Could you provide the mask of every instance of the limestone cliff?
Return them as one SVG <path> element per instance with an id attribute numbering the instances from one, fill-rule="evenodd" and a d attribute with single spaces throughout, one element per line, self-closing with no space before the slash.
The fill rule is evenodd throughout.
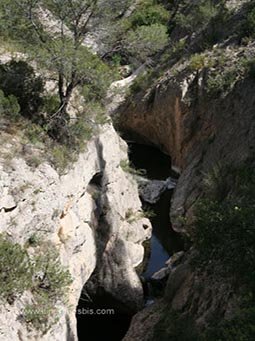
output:
<path id="1" fill-rule="evenodd" d="M 120 166 L 121 159 L 127 159 L 127 146 L 110 125 L 106 125 L 99 134 L 89 142 L 86 149 L 79 157 L 78 161 L 72 165 L 71 169 L 61 176 L 48 163 L 43 163 L 35 169 L 27 165 L 20 152 L 7 161 L 6 157 L 14 145 L 16 149 L 21 148 L 20 141 L 16 137 L 5 136 L 6 143 L 2 145 L 0 181 L 0 192 L 2 193 L 0 201 L 0 232 L 5 233 L 14 242 L 24 245 L 35 234 L 45 241 L 53 243 L 59 252 L 61 261 L 69 270 L 73 279 L 67 305 L 59 305 L 60 320 L 46 335 L 42 335 L 25 323 L 22 317 L 25 304 L 31 300 L 31 294 L 27 292 L 10 304 L 1 305 L 0 319 L 1 323 L 0 332 L 2 340 L 76 340 L 76 307 L 83 287 L 97 266 L 98 273 L 107 271 L 110 275 L 102 281 L 105 289 L 125 304 L 132 304 L 136 307 L 140 306 L 142 298 L 142 287 L 134 268 L 142 261 L 144 250 L 142 244 L 150 235 L 150 223 L 147 219 L 139 217 L 133 224 L 126 221 L 125 214 L 128 209 L 134 212 L 141 210 L 141 206 L 138 195 L 137 186 L 130 174 L 124 172 Z M 100 175 L 100 192 L 95 195 L 91 189 L 94 179 Z M 31 254 L 36 251 L 30 246 L 28 250 Z M 100 264 L 98 258 L 100 253 Z"/>

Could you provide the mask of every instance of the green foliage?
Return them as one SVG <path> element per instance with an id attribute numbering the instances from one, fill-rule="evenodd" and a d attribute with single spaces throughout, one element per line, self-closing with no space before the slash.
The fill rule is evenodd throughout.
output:
<path id="1" fill-rule="evenodd" d="M 217 71 L 217 73 L 215 72 L 211 72 L 208 77 L 206 81 L 206 91 L 210 97 L 218 97 L 219 95 L 223 95 L 227 93 L 235 83 L 238 77 L 238 69 L 235 67 L 231 68 L 227 68 L 221 72 Z"/>
<path id="2" fill-rule="evenodd" d="M 147 89 L 150 84 L 151 76 L 152 78 L 152 72 L 148 71 L 145 72 L 141 74 L 135 79 L 130 88 L 131 93 L 134 94 L 138 93 L 139 91 Z"/>
<path id="3" fill-rule="evenodd" d="M 69 271 L 64 268 L 60 262 L 58 253 L 54 247 L 50 248 L 49 249 L 46 245 L 44 250 L 43 246 L 39 252 L 34 259 L 34 274 L 38 274 L 34 278 L 33 293 L 40 296 L 46 294 L 49 300 L 57 300 L 66 297 L 66 289 L 71 283 L 71 279 Z"/>
<path id="4" fill-rule="evenodd" d="M 255 36 L 255 9 L 253 4 L 253 8 L 251 8 L 248 14 L 246 19 L 244 20 L 242 28 L 242 35 L 247 37 L 254 38 Z"/>
<path id="5" fill-rule="evenodd" d="M 254 321 L 255 317 L 254 299 L 251 294 L 250 294 L 243 298 L 240 308 L 236 311 L 235 316 L 228 320 L 216 318 L 216 321 L 213 321 L 212 325 L 206 330 L 203 336 L 203 341 L 213 341 L 217 340 L 222 341 L 249 341 L 254 339 L 255 331 Z"/>
<path id="6" fill-rule="evenodd" d="M 29 122 L 29 124 L 26 128 L 24 132 L 25 135 L 29 142 L 33 144 L 37 144 L 41 142 L 42 142 L 45 137 L 46 133 L 42 127 L 36 124 L 32 123 Z"/>
<path id="7" fill-rule="evenodd" d="M 136 27 L 145 25 L 147 26 L 155 24 L 159 24 L 166 25 L 169 19 L 169 13 L 163 6 L 159 4 L 155 4 L 155 2 L 150 0 L 145 0 L 147 1 L 141 1 L 129 19 L 131 23 L 132 28 L 136 28 Z"/>
<path id="8" fill-rule="evenodd" d="M 30 246 L 36 246 L 40 245 L 41 241 L 42 241 L 40 237 L 37 233 L 33 233 L 29 238 L 27 242 L 27 246 L 29 247 Z"/>
<path id="9" fill-rule="evenodd" d="M 16 97 L 12 95 L 10 95 L 7 97 L 6 97 L 1 89 L 0 90 L 0 117 L 3 116 L 10 118 L 8 119 L 13 119 L 17 118 L 20 111 L 20 107 L 19 105 Z"/>
<path id="10" fill-rule="evenodd" d="M 25 321 L 32 324 L 36 328 L 43 332 L 47 331 L 50 326 L 57 321 L 56 317 L 58 316 L 55 306 L 57 302 L 64 302 L 70 285 L 72 280 L 69 271 L 64 268 L 60 262 L 58 253 L 54 247 L 42 243 L 39 247 L 37 238 L 34 234 L 29 238 L 27 246 L 37 246 L 37 251 L 35 256 L 29 256 L 27 252 L 21 245 L 12 243 L 4 235 L 0 235 L 0 297 L 7 300 L 14 299 L 17 295 L 21 294 L 26 290 L 30 290 L 33 295 L 33 302 L 27 306 L 24 312 Z"/>
<path id="11" fill-rule="evenodd" d="M 35 121 L 39 121 L 39 111 L 42 105 L 42 93 L 44 89 L 44 84 L 41 77 L 35 75 L 33 68 L 24 61 L 18 61 L 12 60 L 8 63 L 0 66 L 0 89 L 2 89 L 6 97 L 11 95 L 16 97 L 20 108 L 20 113 L 24 116 L 32 119 Z"/>
<path id="12" fill-rule="evenodd" d="M 194 54 L 196 55 L 192 55 L 189 66 L 192 71 L 197 71 L 206 67 L 212 67 L 214 64 L 213 60 L 209 58 L 206 55 L 202 54 Z"/>
<path id="13" fill-rule="evenodd" d="M 146 59 L 165 47 L 168 41 L 167 27 L 164 25 L 156 23 L 149 26 L 140 26 L 135 29 L 128 32 L 125 38 L 126 49 L 133 55 L 138 58 L 142 61 L 146 61 Z"/>
<path id="14" fill-rule="evenodd" d="M 155 326 L 153 336 L 152 341 L 197 341 L 202 340 L 200 339 L 196 330 L 195 325 L 191 318 L 185 316 L 166 307 L 161 313 L 161 317 L 159 321 Z"/>
<path id="15" fill-rule="evenodd" d="M 56 302 L 65 302 L 68 290 L 69 287 L 72 281 L 69 271 L 62 266 L 59 259 L 58 253 L 55 248 L 43 245 L 33 260 L 33 285 L 31 289 L 33 294 L 33 303 L 26 306 L 24 313 L 24 318 L 26 322 L 30 324 L 36 329 L 45 333 L 51 326 L 57 322 L 59 318 L 59 314 L 56 307 Z"/>
<path id="16" fill-rule="evenodd" d="M 249 58 L 251 59 L 246 59 L 243 61 L 244 65 L 245 68 L 248 74 L 251 78 L 255 79 L 255 58 Z"/>
<path id="17" fill-rule="evenodd" d="M 54 324 L 58 322 L 59 318 L 59 314 L 54 306 L 48 299 L 47 297 L 45 298 L 42 297 L 35 302 L 36 303 L 28 304 L 26 305 L 23 314 L 24 319 L 27 324 L 37 330 L 42 332 L 42 334 L 45 334 Z"/>
<path id="18" fill-rule="evenodd" d="M 27 253 L 19 244 L 15 244 L 11 242 L 4 236 L 0 234 L 0 296 L 3 298 L 8 299 L 23 292 L 28 289 L 32 287 L 32 272 L 31 263 L 29 257 Z"/>
<path id="19" fill-rule="evenodd" d="M 247 165 L 221 174 L 227 183 L 225 186 L 225 197 L 222 197 L 222 192 L 219 198 L 206 198 L 199 201 L 196 208 L 193 239 L 195 246 L 199 252 L 197 260 L 200 264 L 207 266 L 211 260 L 213 264 L 221 263 L 224 268 L 223 274 L 229 276 L 233 276 L 239 281 L 243 281 L 245 284 L 255 288 L 255 274 L 254 270 L 255 254 L 255 230 L 254 226 L 255 216 L 255 173 L 252 166 Z M 219 186 L 217 180 L 216 186 Z"/>
<path id="20" fill-rule="evenodd" d="M 124 171 L 131 174 L 135 175 L 144 176 L 146 173 L 147 172 L 143 169 L 135 169 L 132 165 L 129 160 L 122 160 L 121 159 L 120 166 L 122 169 Z"/>
<path id="21" fill-rule="evenodd" d="M 42 109 L 46 114 L 51 116 L 53 114 L 58 110 L 60 104 L 59 99 L 59 97 L 55 94 L 51 95 L 48 95 L 43 97 L 43 107 Z"/>
<path id="22" fill-rule="evenodd" d="M 72 154 L 68 148 L 64 145 L 58 144 L 54 146 L 51 152 L 52 158 L 52 162 L 55 167 L 61 172 L 63 172 L 67 167 L 69 164 L 71 158 L 71 160 L 73 159 Z"/>
<path id="23" fill-rule="evenodd" d="M 79 117 L 70 127 L 69 129 L 70 139 L 68 143 L 70 148 L 71 146 L 74 151 L 76 148 L 76 152 L 83 151 L 87 141 L 92 137 L 92 127 L 86 121 L 84 117 Z"/>
<path id="24" fill-rule="evenodd" d="M 196 4 L 196 5 L 191 7 L 188 14 L 179 12 L 176 16 L 175 20 L 177 25 L 185 29 L 193 31 L 197 30 L 202 27 L 206 26 L 213 18 L 215 18 L 218 13 L 218 9 L 213 2 L 214 1 L 208 0 L 199 0 Z M 185 6 L 185 2 L 184 1 L 183 7 Z"/>
<path id="25" fill-rule="evenodd" d="M 26 17 L 22 16 L 21 13 L 20 8 L 15 1 L 11 0 L 2 0 L 0 3 L 0 36 L 5 39 L 10 40 L 18 44 L 19 48 L 23 45 L 25 40 L 26 44 L 30 46 L 36 43 L 38 38 L 35 32 L 31 30 L 31 27 L 26 18 Z M 24 4 L 24 0 L 20 1 L 20 5 Z"/>

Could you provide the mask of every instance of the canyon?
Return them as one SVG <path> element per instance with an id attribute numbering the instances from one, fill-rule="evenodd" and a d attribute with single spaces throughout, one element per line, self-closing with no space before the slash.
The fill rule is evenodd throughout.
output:
<path id="1" fill-rule="evenodd" d="M 177 23 L 168 33 L 171 44 L 137 67 L 122 64 L 118 69 L 127 70 L 127 74 L 111 84 L 104 103 L 104 117 L 75 159 L 70 155 L 64 155 L 70 164 L 61 170 L 41 155 L 47 154 L 47 145 L 24 142 L 23 136 L 1 117 L 0 192 L 0 234 L 23 248 L 32 258 L 42 252 L 45 244 L 57 250 L 61 266 L 68 270 L 72 279 L 66 300 L 56 302 L 57 319 L 46 331 L 38 330 L 25 317 L 25 307 L 34 301 L 34 293 L 32 289 L 10 297 L 0 305 L 0 337 L 2 341 L 51 340 L 81 341 L 88 338 L 96 341 L 105 338 L 114 341 L 161 341 L 165 340 L 188 341 L 212 341 L 206 332 L 226 321 L 233 327 L 235 316 L 253 294 L 247 279 L 239 280 L 237 273 L 225 271 L 224 249 L 216 260 L 217 253 L 214 249 L 203 264 L 199 263 L 202 254 L 194 231 L 202 220 L 198 213 L 198 203 L 205 202 L 209 206 L 216 203 L 223 207 L 233 196 L 236 201 L 231 202 L 232 215 L 237 222 L 230 220 L 230 227 L 225 220 L 224 212 L 216 212 L 216 218 L 208 213 L 206 226 L 217 229 L 224 220 L 223 230 L 211 237 L 211 243 L 219 239 L 226 247 L 224 230 L 244 227 L 249 234 L 250 211 L 245 215 L 245 205 L 249 207 L 243 189 L 252 197 L 253 180 L 250 181 L 250 169 L 254 169 L 255 143 L 254 94 L 255 90 L 254 73 L 255 42 L 253 38 L 238 36 L 253 5 L 248 1 L 225 1 L 224 13 L 219 12 L 203 26 L 191 32 Z M 93 53 L 99 52 L 100 31 L 83 43 L 93 47 Z M 72 106 L 82 108 L 84 102 L 77 91 L 71 100 Z M 188 16 L 196 7 L 192 4 L 178 14 Z M 5 52 L 0 58 L 2 63 L 7 63 L 13 54 Z M 224 338 L 217 336 L 219 340 L 233 341 L 224 329 Z M 252 254 L 253 246 L 244 244 L 245 253 Z M 206 186 L 218 192 L 218 197 L 212 195 Z M 216 20 L 225 20 L 223 30 Z M 80 110 L 73 110 L 73 118 L 77 118 Z M 216 1 L 216 8 L 220 8 L 222 2 Z M 234 246 L 241 245 L 242 236 Z M 234 174 L 238 169 L 241 180 Z M 48 15 L 43 25 L 48 26 Z M 248 171 L 241 168 L 249 165 Z M 14 56 L 22 59 L 24 55 Z M 250 341 L 246 335 L 243 340 Z M 250 184 L 243 182 L 247 178 Z"/>

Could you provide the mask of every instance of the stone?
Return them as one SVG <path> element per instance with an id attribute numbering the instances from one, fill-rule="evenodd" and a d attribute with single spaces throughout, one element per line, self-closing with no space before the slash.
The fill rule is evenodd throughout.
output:
<path id="1" fill-rule="evenodd" d="M 5 304 L 0 306 L 0 326 L 1 340 L 6 341 L 34 340 L 48 341 L 77 340 L 75 311 L 83 287 L 97 267 L 98 275 L 102 284 L 110 293 L 124 304 L 132 306 L 136 309 L 141 306 L 142 298 L 142 286 L 134 268 L 142 262 L 144 253 L 142 242 L 151 236 L 151 226 L 148 219 L 139 216 L 135 222 L 129 223 L 125 220 L 127 206 L 135 212 L 141 210 L 137 184 L 130 174 L 124 172 L 120 166 L 120 161 L 127 158 L 127 145 L 117 134 L 111 125 L 107 124 L 95 138 L 88 142 L 86 150 L 80 155 L 78 159 L 64 175 L 59 175 L 55 169 L 48 163 L 43 163 L 34 169 L 27 165 L 20 154 L 16 154 L 12 161 L 12 167 L 4 167 L 5 160 L 0 154 L 0 190 L 3 194 L 1 198 L 0 225 L 0 231 L 8 234 L 14 242 L 24 245 L 33 234 L 56 245 L 59 252 L 62 264 L 68 268 L 73 279 L 67 305 L 59 305 L 60 317 L 59 322 L 51 328 L 49 332 L 40 337 L 35 330 L 29 331 L 24 321 L 20 318 L 25 305 L 31 298 L 31 293 L 26 293 L 21 297 L 16 299 L 13 305 Z M 96 174 L 102 172 L 102 183 L 100 195 L 106 225 L 99 223 L 100 217 L 95 199 L 89 190 L 90 182 Z M 100 266 L 98 269 L 98 249 L 101 242 L 105 242 L 105 248 L 101 254 Z M 105 225 L 111 227 L 107 236 L 103 240 Z M 95 235 L 95 228 L 100 230 L 99 234 Z M 29 247 L 29 252 L 33 253 L 33 248 Z M 17 138 L 16 144 L 18 149 L 19 142 Z M 2 150 L 7 149 L 3 143 Z M 144 225 L 149 226 L 145 231 Z M 109 277 L 103 276 L 107 272 Z"/>
<path id="2" fill-rule="evenodd" d="M 168 179 L 164 180 L 150 180 L 140 177 L 138 177 L 139 189 L 139 193 L 141 197 L 144 201 L 149 203 L 152 204 L 156 203 L 160 198 L 161 194 L 165 192 L 168 189 L 174 189 L 176 185 L 176 181 L 173 178 L 169 177 Z"/>

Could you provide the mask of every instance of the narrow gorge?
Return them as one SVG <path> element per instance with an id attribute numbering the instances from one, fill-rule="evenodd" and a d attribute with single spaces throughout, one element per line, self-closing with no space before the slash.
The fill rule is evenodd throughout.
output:
<path id="1" fill-rule="evenodd" d="M 0 341 L 7 341 L 169 341 L 255 341 L 255 119 L 255 3 L 249 0 L 121 0 L 23 1 L 3 0 L 0 4 L 0 289 Z"/>

